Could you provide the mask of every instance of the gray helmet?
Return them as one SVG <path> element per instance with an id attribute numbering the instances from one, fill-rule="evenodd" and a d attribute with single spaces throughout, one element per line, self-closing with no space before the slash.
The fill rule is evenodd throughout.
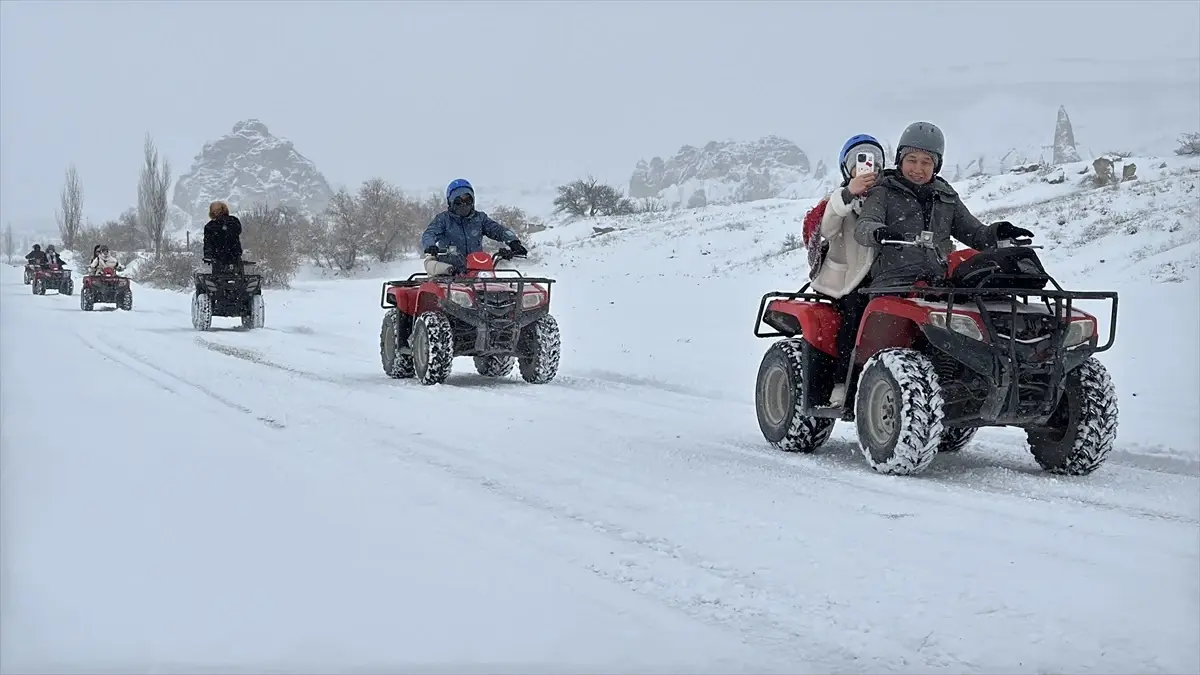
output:
<path id="1" fill-rule="evenodd" d="M 900 165 L 906 148 L 918 149 L 929 153 L 933 156 L 935 163 L 935 173 L 939 172 L 942 166 L 945 144 L 944 133 L 935 125 L 928 122 L 917 122 L 909 125 L 903 132 L 899 140 L 895 161 L 898 167 Z"/>

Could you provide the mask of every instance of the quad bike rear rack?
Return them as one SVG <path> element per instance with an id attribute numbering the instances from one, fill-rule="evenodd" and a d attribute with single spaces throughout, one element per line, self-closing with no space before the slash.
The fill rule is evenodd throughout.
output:
<path id="1" fill-rule="evenodd" d="M 552 284 L 557 283 L 555 279 L 544 277 L 531 277 L 525 276 L 515 269 L 494 270 L 494 276 L 486 277 L 460 277 L 449 275 L 433 275 L 423 272 L 414 273 L 404 280 L 388 280 L 381 283 L 380 309 L 390 309 L 396 305 L 388 303 L 389 298 L 387 291 L 389 287 L 411 288 L 420 286 L 426 283 L 434 283 L 449 290 L 451 286 L 464 286 L 471 287 L 489 284 L 515 284 L 517 294 L 524 293 L 526 285 L 541 284 L 545 286 L 546 297 L 546 305 L 549 305 Z"/>

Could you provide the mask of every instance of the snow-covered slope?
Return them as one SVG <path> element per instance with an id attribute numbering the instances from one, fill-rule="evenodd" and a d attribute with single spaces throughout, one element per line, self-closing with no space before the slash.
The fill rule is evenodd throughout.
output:
<path id="1" fill-rule="evenodd" d="M 297 151 L 291 141 L 271 134 L 264 123 L 254 118 L 237 122 L 230 133 L 206 144 L 195 158 L 189 171 L 180 176 L 174 187 L 172 205 L 188 217 L 190 224 L 202 224 L 207 221 L 207 209 L 212 200 L 226 200 L 234 212 L 257 203 L 290 206 L 311 215 L 324 209 L 333 193 L 329 184 L 313 163 Z"/>
<path id="2" fill-rule="evenodd" d="M 1170 242 L 1171 229 L 1109 234 L 1077 252 L 1072 237 L 1103 218 L 1068 220 L 1044 259 L 1068 288 L 1114 288 L 1122 294 L 1117 345 L 1104 355 L 1122 402 L 1117 448 L 1104 468 L 1085 478 L 1056 478 L 1040 472 L 1014 429 L 987 429 L 961 454 L 941 457 L 919 478 L 886 478 L 867 469 L 844 423 L 817 455 L 789 456 L 770 450 L 759 433 L 753 408 L 755 372 L 768 343 L 750 334 L 761 293 L 798 287 L 806 276 L 803 251 L 780 254 L 782 238 L 799 230 L 804 202 L 771 201 L 609 221 L 626 229 L 591 238 L 591 221 L 561 226 L 533 238 L 542 259 L 524 270 L 557 277 L 553 302 L 564 336 L 563 368 L 548 386 L 482 378 L 461 358 L 447 384 L 431 387 L 385 378 L 378 362 L 379 280 L 298 281 L 290 291 L 267 291 L 267 329 L 246 333 L 224 318 L 206 335 L 190 329 L 188 295 L 137 287 L 134 311 L 80 312 L 77 297 L 32 296 L 16 268 L 0 267 L 0 453 L 4 552 L 0 655 L 4 672 L 233 669 L 524 672 L 1197 672 L 1200 664 L 1200 357 L 1196 345 L 1200 282 L 1193 263 L 1174 284 L 1155 280 L 1157 260 L 1098 263 L 1097 252 L 1129 251 L 1129 240 Z M 1113 215 L 1144 208 L 1186 219 L 1197 182 L 1196 165 L 1168 161 L 1170 174 L 1100 194 L 1022 174 L 1002 196 L 999 183 L 963 189 L 973 210 L 1034 217 L 1052 194 Z M 1184 262 L 1197 253 L 1196 236 L 1158 254 Z M 38 381 L 63 389 L 64 405 L 28 394 Z M 983 198 L 993 189 L 1007 201 L 991 207 Z"/>

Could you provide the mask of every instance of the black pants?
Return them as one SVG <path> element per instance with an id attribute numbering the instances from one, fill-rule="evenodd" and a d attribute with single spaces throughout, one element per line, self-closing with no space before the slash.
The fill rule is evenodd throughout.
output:
<path id="1" fill-rule="evenodd" d="M 835 304 L 841 316 L 841 322 L 836 337 L 836 345 L 838 356 L 836 364 L 838 383 L 844 382 L 851 365 L 851 358 L 857 336 L 859 325 L 872 296 L 852 291 L 839 299 L 835 300 Z"/>

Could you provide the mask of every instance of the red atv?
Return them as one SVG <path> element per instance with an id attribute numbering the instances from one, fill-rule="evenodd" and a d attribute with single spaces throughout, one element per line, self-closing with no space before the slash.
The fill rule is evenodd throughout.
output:
<path id="1" fill-rule="evenodd" d="M 556 376 L 560 355 L 560 334 L 556 320 L 549 312 L 551 279 L 526 277 L 513 269 L 496 270 L 495 260 L 517 257 L 504 248 L 493 255 L 481 250 L 464 256 L 443 250 L 435 259 L 451 265 L 454 272 L 443 277 L 417 273 L 404 280 L 384 281 L 381 292 L 381 308 L 388 310 L 383 319 L 379 341 L 383 372 L 394 378 L 415 377 L 425 385 L 445 382 L 451 371 L 454 356 L 472 356 L 478 373 L 488 377 L 507 377 L 516 361 L 524 381 L 544 385 Z"/>
<path id="2" fill-rule="evenodd" d="M 757 415 L 763 436 L 776 448 L 794 452 L 813 452 L 829 438 L 836 420 L 854 421 L 862 454 L 873 469 L 884 474 L 916 474 L 927 468 L 937 453 L 961 450 L 982 426 L 1024 427 L 1033 457 L 1045 471 L 1084 476 L 1099 467 L 1113 447 L 1117 425 L 1117 396 L 1105 366 L 1093 356 L 1111 348 L 1116 334 L 1117 292 L 1067 292 L 1043 269 L 1028 240 L 1002 242 L 994 251 L 964 250 L 938 256 L 947 267 L 946 279 L 930 284 L 858 290 L 872 296 L 860 323 L 849 372 L 836 372 L 836 336 L 841 318 L 828 296 L 805 292 L 807 284 L 795 293 L 771 292 L 762 297 L 755 325 L 755 337 L 787 337 L 770 346 L 760 366 L 756 388 Z M 1097 317 L 1072 306 L 1079 300 L 1111 300 L 1107 343 L 1098 345 Z M 931 232 L 923 232 L 917 241 L 886 241 L 884 245 L 921 247 L 937 252 Z M 839 405 L 829 405 L 832 388 L 844 383 L 845 398 Z M 779 332 L 759 332 L 763 322 Z"/>
<path id="3" fill-rule="evenodd" d="M 129 278 L 118 276 L 114 267 L 105 267 L 99 274 L 84 276 L 80 299 L 81 310 L 92 311 L 95 303 L 115 303 L 120 310 L 130 311 L 133 307 L 133 297 Z"/>
<path id="4" fill-rule="evenodd" d="M 44 295 L 46 291 L 52 289 L 63 295 L 71 295 L 73 291 L 73 280 L 69 269 L 53 263 L 44 267 L 35 265 L 31 278 L 32 293 L 36 295 Z M 27 267 L 26 275 L 30 274 Z"/>

